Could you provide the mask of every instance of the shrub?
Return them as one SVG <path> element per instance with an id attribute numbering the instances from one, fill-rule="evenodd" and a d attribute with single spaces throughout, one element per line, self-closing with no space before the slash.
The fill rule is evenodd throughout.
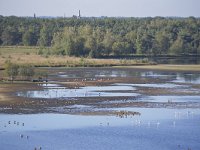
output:
<path id="1" fill-rule="evenodd" d="M 5 66 L 5 74 L 9 77 L 12 82 L 14 82 L 12 81 L 16 78 L 18 74 L 18 70 L 19 66 L 16 64 L 11 63 L 10 61 L 6 61 Z"/>
<path id="2" fill-rule="evenodd" d="M 25 78 L 26 80 L 30 80 L 30 79 L 34 74 L 34 70 L 33 66 L 29 65 L 21 65 L 23 66 L 19 66 L 18 73 L 21 77 L 21 78 Z"/>
<path id="3" fill-rule="evenodd" d="M 27 80 L 31 78 L 34 74 L 34 67 L 30 65 L 18 65 L 13 63 L 9 61 L 6 61 L 5 64 L 5 74 L 9 77 L 12 82 L 15 80 L 18 75 L 21 76 L 21 80 L 23 78 Z"/>
<path id="4" fill-rule="evenodd" d="M 43 55 L 43 50 L 41 49 L 39 49 L 37 53 L 39 55 Z"/>

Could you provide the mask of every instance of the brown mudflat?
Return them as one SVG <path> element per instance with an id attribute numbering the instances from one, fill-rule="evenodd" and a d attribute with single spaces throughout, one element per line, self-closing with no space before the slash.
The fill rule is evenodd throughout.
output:
<path id="1" fill-rule="evenodd" d="M 92 97 L 85 97 L 63 98 L 53 98 L 49 99 L 43 98 L 37 98 L 23 97 L 17 96 L 17 92 L 40 90 L 44 88 L 38 85 L 38 83 L 15 81 L 14 83 L 6 82 L 0 83 L 0 112 L 3 113 L 47 113 L 51 112 L 58 113 L 81 114 L 96 114 L 96 115 L 104 113 L 109 114 L 113 114 L 113 112 L 105 111 L 106 108 L 133 107 L 158 107 L 181 108 L 186 108 L 193 107 L 198 108 L 200 107 L 199 103 L 192 103 L 192 104 L 185 102 L 174 102 L 170 101 L 164 102 L 160 102 L 138 101 L 140 97 L 145 95 L 149 96 L 174 95 L 200 95 L 200 93 L 191 91 L 178 91 L 167 88 L 138 87 L 134 92 L 135 92 L 141 95 L 137 96 L 131 96 L 108 97 L 104 96 Z M 49 82 L 52 82 L 54 84 L 58 84 L 70 89 L 75 89 L 86 86 L 104 86 L 111 85 L 116 83 L 131 84 L 150 84 L 169 83 L 168 79 L 150 78 L 146 78 L 139 76 L 114 76 L 104 77 L 98 76 L 93 78 L 89 77 L 70 77 L 62 78 L 57 75 L 60 72 L 65 71 L 69 74 L 78 74 L 78 75 L 90 72 L 102 71 L 125 71 L 137 72 L 144 71 L 142 68 L 141 70 L 130 68 L 85 68 L 71 69 L 59 68 L 54 69 L 46 68 L 42 68 L 49 72 Z M 192 87 L 200 90 L 199 85 L 189 85 Z M 185 85 L 183 82 L 178 85 Z M 79 106 L 88 106 L 86 107 L 77 107 Z M 70 107 L 72 106 L 78 106 L 76 107 Z"/>

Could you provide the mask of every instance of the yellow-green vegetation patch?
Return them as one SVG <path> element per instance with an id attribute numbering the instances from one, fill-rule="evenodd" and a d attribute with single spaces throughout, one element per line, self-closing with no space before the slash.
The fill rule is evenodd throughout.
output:
<path id="1" fill-rule="evenodd" d="M 42 67 L 95 67 L 116 66 L 121 66 L 140 65 L 149 64 L 149 61 L 146 59 L 138 60 L 134 59 L 128 60 L 130 59 L 97 59 L 93 58 L 75 57 L 70 57 L 66 55 L 63 56 L 59 55 L 39 55 L 37 52 L 41 50 L 37 47 L 27 47 L 19 46 L 21 47 L 15 46 L 11 46 L 9 47 L 0 47 L 0 54 L 1 52 L 0 59 L 0 68 L 4 68 L 5 62 L 9 61 L 15 64 L 21 64 L 19 65 L 28 64 L 33 66 Z M 46 48 L 49 49 L 50 51 L 50 48 Z"/>

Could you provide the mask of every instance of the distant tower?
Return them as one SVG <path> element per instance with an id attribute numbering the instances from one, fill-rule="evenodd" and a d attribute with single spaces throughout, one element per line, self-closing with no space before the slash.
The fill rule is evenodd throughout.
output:
<path id="1" fill-rule="evenodd" d="M 36 14 L 34 12 L 34 18 L 36 18 Z"/>
<path id="2" fill-rule="evenodd" d="M 81 13 L 79 9 L 78 19 L 79 18 L 81 18 Z"/>

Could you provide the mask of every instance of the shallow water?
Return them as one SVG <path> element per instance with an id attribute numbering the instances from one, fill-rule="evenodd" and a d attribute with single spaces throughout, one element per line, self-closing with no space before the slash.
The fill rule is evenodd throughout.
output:
<path id="1" fill-rule="evenodd" d="M 72 109 L 106 111 L 123 111 L 140 112 L 142 115 L 129 116 L 122 118 L 112 115 L 98 116 L 90 115 L 86 116 L 80 115 L 58 114 L 31 114 L 27 115 L 23 114 L 19 115 L 0 114 L 0 150 L 32 150 L 41 146 L 42 149 L 53 150 L 57 149 L 62 150 L 91 150 L 123 150 L 128 150 L 132 149 L 137 150 L 196 150 L 200 150 L 200 144 L 199 140 L 200 134 L 200 110 L 198 106 L 200 102 L 199 89 L 194 86 L 200 84 L 200 74 L 187 72 L 183 73 L 148 71 L 137 71 L 130 69 L 104 69 L 61 69 L 57 72 L 49 76 L 51 82 L 51 77 L 57 77 L 57 82 L 61 78 L 65 80 L 70 79 L 86 78 L 88 80 L 96 80 L 97 78 L 134 77 L 145 79 L 156 79 L 156 83 L 141 84 L 129 83 L 117 83 L 106 86 L 93 86 L 81 87 L 77 89 L 69 89 L 53 82 L 38 85 L 42 90 L 22 92 L 17 93 L 18 96 L 36 98 L 55 99 L 72 99 L 76 97 L 108 97 L 131 96 L 126 100 L 106 100 L 98 103 L 100 104 L 113 103 L 126 103 L 135 101 L 140 102 L 145 102 L 157 104 L 162 103 L 186 103 L 185 109 L 150 108 L 133 108 L 129 107 L 123 108 L 109 108 L 97 108 L 92 105 L 82 104 L 64 106 L 68 109 Z M 147 94 L 145 95 L 139 93 L 139 89 L 154 89 L 171 90 L 175 92 L 185 92 L 185 95 L 160 95 L 152 96 Z M 187 108 L 193 104 L 195 109 Z M 61 109 L 59 106 L 54 109 Z M 138 98 L 133 97 L 138 95 Z"/>
<path id="2" fill-rule="evenodd" d="M 21 92 L 17 93 L 17 96 L 20 96 L 32 98 L 44 98 L 48 99 L 55 98 L 63 98 L 82 97 L 109 97 L 128 96 L 136 96 L 140 94 L 129 92 L 123 92 L 123 91 L 134 91 L 135 89 L 134 87 L 130 86 L 125 86 L 121 85 L 123 86 L 93 86 L 81 87 L 77 89 L 67 89 L 63 87 L 54 87 L 46 86 L 49 88 L 37 91 L 31 91 Z M 121 91 L 122 91 L 123 93 L 118 92 Z M 115 92 L 116 90 L 117 92 Z"/>
<path id="3" fill-rule="evenodd" d="M 130 98 L 127 100 L 128 99 L 116 100 L 112 100 L 100 102 L 102 104 L 124 104 L 136 102 L 153 102 L 155 105 L 155 103 L 159 106 L 160 106 L 159 103 L 163 103 L 174 104 L 174 106 L 178 106 L 178 105 L 174 103 L 182 104 L 182 108 L 184 106 L 185 108 L 189 107 L 196 108 L 200 106 L 200 96 L 183 96 L 181 95 L 177 96 L 167 95 L 163 95 L 161 96 L 139 96 L 138 98 L 134 99 Z M 186 104 L 183 104 L 184 103 Z"/>
<path id="4" fill-rule="evenodd" d="M 185 74 L 181 76 L 181 75 L 176 76 L 176 79 L 171 82 L 180 83 L 187 83 L 196 84 L 200 84 L 200 77 L 196 75 L 192 74 Z"/>
<path id="5" fill-rule="evenodd" d="M 191 85 L 180 85 L 176 83 L 167 83 L 147 84 L 137 84 L 119 83 L 115 83 L 115 84 L 107 86 L 91 86 L 81 87 L 77 89 L 68 89 L 57 84 L 42 84 L 38 85 L 44 87 L 44 90 L 19 92 L 18 91 L 17 96 L 19 96 L 33 98 L 41 98 L 50 99 L 55 98 L 60 99 L 58 98 L 64 99 L 62 98 L 85 97 L 120 97 L 127 96 L 131 97 L 135 96 L 139 96 L 141 94 L 134 92 L 136 91 L 138 87 L 143 88 L 155 88 L 170 89 L 179 92 L 191 92 L 195 94 L 196 94 L 200 93 L 199 89 L 192 88 Z"/>
<path id="6" fill-rule="evenodd" d="M 59 78 L 96 78 L 123 77 L 135 77 L 152 78 L 167 79 L 171 80 L 175 80 L 179 78 L 184 82 L 191 81 L 192 81 L 194 84 L 196 80 L 199 84 L 200 78 L 200 73 L 194 73 L 186 72 L 178 73 L 174 72 L 150 71 L 136 71 L 133 69 L 118 69 L 112 68 L 114 69 L 106 68 L 91 68 L 87 69 L 81 68 L 75 69 L 71 68 L 69 69 L 63 69 L 62 72 L 54 73 L 49 76 L 55 76 L 53 77 L 57 76 Z"/>
<path id="7" fill-rule="evenodd" d="M 120 84 L 116 83 L 115 85 L 123 86 L 121 85 L 126 86 L 141 87 L 145 87 L 160 88 L 176 88 L 185 87 L 189 87 L 184 85 L 179 85 L 171 83 L 165 83 L 151 84 L 122 84 L 124 83 Z"/>
<path id="8" fill-rule="evenodd" d="M 79 68 L 83 71 L 81 72 L 79 72 L 74 69 L 68 69 L 65 73 L 65 71 L 57 73 L 58 74 L 54 74 L 54 75 L 59 77 L 62 78 L 88 78 L 105 77 L 127 77 L 135 75 L 135 73 L 130 71 L 129 71 L 114 69 L 112 70 L 104 68 L 106 69 L 99 68 L 97 69 L 85 69 Z"/>
<path id="9" fill-rule="evenodd" d="M 79 150 L 86 149 L 108 150 L 113 148 L 117 150 L 126 149 L 140 149 L 144 150 L 153 148 L 154 150 L 167 149 L 165 150 L 178 149 L 186 149 L 190 148 L 193 150 L 198 150 L 200 147 L 199 141 L 200 131 L 200 109 L 170 109 L 158 108 L 154 109 L 150 108 L 117 108 L 116 110 L 121 110 L 136 111 L 141 113 L 141 116 L 136 116 L 124 118 L 120 118 L 115 116 L 86 116 L 58 114 L 47 114 L 25 115 L 13 115 L 1 114 L 0 129 L 0 139 L 1 150 L 22 150 L 33 149 L 40 146 L 44 149 L 65 149 L 66 147 L 69 149 L 75 149 Z M 23 122 L 25 126 L 21 126 Z M 16 124 L 13 124 L 15 120 Z M 17 125 L 18 121 L 20 125 Z"/>
<path id="10" fill-rule="evenodd" d="M 190 74 L 188 73 L 172 73 L 168 72 L 162 73 L 150 71 L 151 72 L 136 72 L 132 73 L 130 70 L 126 72 L 127 71 L 121 71 L 117 72 L 116 70 L 114 71 L 106 70 L 102 72 L 96 71 L 97 74 L 105 75 L 107 78 L 107 76 L 111 76 L 113 75 L 117 77 L 126 76 L 139 76 L 142 78 L 155 78 L 160 80 L 160 83 L 135 84 L 120 83 L 116 83 L 112 85 L 106 86 L 93 86 L 81 87 L 77 89 L 68 89 L 58 84 L 54 84 L 54 82 L 45 84 L 39 84 L 38 86 L 44 87 L 43 88 L 43 90 L 36 91 L 32 91 L 18 92 L 16 96 L 20 96 L 34 98 L 44 98 L 49 99 L 56 98 L 60 98 L 85 97 L 106 97 L 133 96 L 137 96 L 141 94 L 132 91 L 136 91 L 138 87 L 143 88 L 160 88 L 164 89 L 166 88 L 171 89 L 178 92 L 188 92 L 196 94 L 200 93 L 200 89 L 195 89 L 191 87 L 191 84 L 199 84 L 200 80 L 200 75 L 197 73 Z M 92 80 L 96 80 L 95 76 L 97 76 L 94 71 L 86 71 L 90 76 Z M 71 76 L 75 76 L 80 74 L 75 74 Z M 63 74 L 67 72 L 61 72 Z M 189 76 L 190 80 L 187 80 Z M 162 81 L 163 79 L 168 81 Z M 190 85 L 187 84 L 190 83 Z"/>
<path id="11" fill-rule="evenodd" d="M 180 95 L 182 96 L 146 96 L 139 99 L 140 101 L 144 101 L 157 102 L 172 102 L 170 103 L 175 102 L 198 102 L 199 104 L 200 100 L 200 96 L 184 96 Z"/>
<path id="12" fill-rule="evenodd" d="M 152 127 L 157 127 L 156 122 L 161 121 L 167 122 L 170 120 L 180 120 L 195 119 L 193 118 L 200 119 L 200 109 L 177 109 L 155 108 L 132 108 L 127 107 L 125 108 L 110 108 L 106 110 L 112 111 L 127 111 L 138 112 L 142 115 L 129 116 L 126 118 L 120 118 L 116 116 L 89 116 L 79 115 L 57 114 L 24 114 L 18 115 L 0 114 L 1 121 L 0 122 L 0 132 L 22 131 L 49 130 L 65 129 L 80 128 L 88 127 L 107 126 L 130 126 L 135 125 L 136 119 L 141 121 L 139 125 L 149 126 L 147 121 L 151 121 Z"/>

